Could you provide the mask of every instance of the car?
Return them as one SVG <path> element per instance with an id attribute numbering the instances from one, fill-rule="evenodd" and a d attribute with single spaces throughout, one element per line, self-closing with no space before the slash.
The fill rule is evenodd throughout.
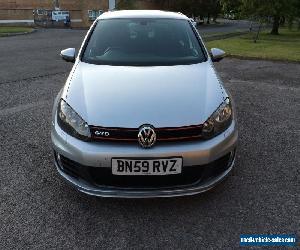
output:
<path id="1" fill-rule="evenodd" d="M 52 11 L 52 21 L 56 21 L 57 22 L 61 21 L 70 20 L 70 12 L 68 11 L 62 11 L 58 10 L 60 11 L 55 10 L 57 11 Z"/>
<path id="2" fill-rule="evenodd" d="M 192 18 L 190 18 L 191 23 L 196 27 L 197 27 L 197 22 Z"/>
<path id="3" fill-rule="evenodd" d="M 53 107 L 51 135 L 54 153 L 54 162 L 60 175 L 78 190 L 90 195 L 105 197 L 138 198 L 163 197 L 171 197 L 197 194 L 211 189 L 227 177 L 233 168 L 235 162 L 238 134 L 235 108 L 233 100 L 215 71 L 213 63 L 221 60 L 226 52 L 215 48 L 208 52 L 199 34 L 188 18 L 184 14 L 160 11 L 109 11 L 98 17 L 89 30 L 78 53 L 72 48 L 61 51 L 61 56 L 66 61 L 74 63 L 72 70 L 64 86 L 57 96 Z"/>

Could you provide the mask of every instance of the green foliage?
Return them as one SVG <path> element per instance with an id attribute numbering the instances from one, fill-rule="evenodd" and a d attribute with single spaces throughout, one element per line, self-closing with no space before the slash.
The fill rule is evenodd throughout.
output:
<path id="1" fill-rule="evenodd" d="M 291 24 L 296 17 L 300 18 L 300 0 L 220 0 L 224 11 L 236 10 L 240 11 L 242 15 L 248 18 L 253 18 L 259 20 L 260 22 L 268 20 L 273 20 L 272 34 L 278 34 L 279 25 L 282 19 L 287 19 Z"/>
<path id="2" fill-rule="evenodd" d="M 296 0 L 263 0 L 265 1 L 257 0 L 242 0 L 242 11 L 243 11 L 249 15 L 266 16 L 276 16 L 276 15 L 280 16 L 284 16 L 292 12 L 294 7 L 295 1 Z"/>
<path id="3" fill-rule="evenodd" d="M 2 36 L 4 34 L 21 33 L 29 32 L 33 30 L 32 28 L 28 27 L 16 27 L 6 26 L 2 26 L 4 27 L 0 27 L 0 36 Z"/>
<path id="4" fill-rule="evenodd" d="M 240 11 L 247 16 L 264 16 L 264 17 L 268 16 L 272 17 L 276 15 L 283 16 L 287 16 L 291 15 L 300 17 L 300 0 L 220 0 L 223 10 L 226 12 L 233 10 L 234 11 Z"/>
<path id="5" fill-rule="evenodd" d="M 230 13 L 228 12 L 232 11 L 236 13 L 239 13 L 241 8 L 242 0 L 220 0 L 220 3 L 225 14 L 226 13 Z"/>
<path id="6" fill-rule="evenodd" d="M 161 9 L 164 9 L 183 13 L 189 16 L 209 16 L 207 15 L 216 16 L 221 11 L 220 2 L 220 0 L 160 0 L 158 1 L 156 0 L 158 4 L 159 4 Z"/>

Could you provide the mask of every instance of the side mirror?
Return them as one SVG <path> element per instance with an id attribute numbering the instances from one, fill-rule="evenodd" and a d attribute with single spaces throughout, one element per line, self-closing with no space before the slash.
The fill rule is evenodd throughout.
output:
<path id="1" fill-rule="evenodd" d="M 211 57 L 213 62 L 218 62 L 222 60 L 225 56 L 226 54 L 223 50 L 216 48 L 212 48 L 211 51 Z"/>
<path id="2" fill-rule="evenodd" d="M 62 50 L 60 54 L 63 60 L 65 60 L 65 61 L 74 63 L 75 62 L 75 58 L 76 52 L 75 48 L 67 48 L 69 49 Z"/>

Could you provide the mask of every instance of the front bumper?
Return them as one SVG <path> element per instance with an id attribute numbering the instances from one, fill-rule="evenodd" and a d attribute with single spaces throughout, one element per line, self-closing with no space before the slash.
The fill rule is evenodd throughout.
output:
<path id="1" fill-rule="evenodd" d="M 84 142 L 65 134 L 56 123 L 53 124 L 51 136 L 54 150 L 56 155 L 55 162 L 57 169 L 61 176 L 73 185 L 80 191 L 90 195 L 105 197 L 138 198 L 163 197 L 171 197 L 197 194 L 211 189 L 224 179 L 230 172 L 234 166 L 235 158 L 235 152 L 238 135 L 234 120 L 231 125 L 225 132 L 210 140 L 204 141 L 195 141 L 175 143 L 166 143 L 146 150 L 134 144 L 124 144 L 93 142 Z M 220 166 L 220 171 L 213 175 L 208 178 L 201 178 L 197 181 L 193 182 L 188 185 L 174 185 L 161 187 L 145 188 L 128 186 L 124 187 L 109 185 L 97 185 L 77 176 L 71 175 L 64 169 L 58 156 L 60 155 L 83 167 L 88 166 L 93 169 L 100 168 L 106 168 L 108 171 L 111 167 L 111 158 L 128 158 L 132 157 L 141 158 L 156 158 L 179 157 L 183 157 L 183 169 L 188 168 L 192 168 L 203 169 L 211 164 L 228 155 L 230 156 L 224 166 Z"/>

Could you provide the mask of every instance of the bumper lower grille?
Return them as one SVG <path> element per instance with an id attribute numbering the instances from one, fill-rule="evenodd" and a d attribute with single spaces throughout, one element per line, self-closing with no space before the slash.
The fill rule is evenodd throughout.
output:
<path id="1" fill-rule="evenodd" d="M 58 160 L 57 154 L 55 154 L 56 160 L 60 169 L 66 174 L 96 187 L 103 187 L 127 189 L 153 189 L 170 188 L 195 185 L 220 175 L 226 171 L 231 165 L 232 155 L 229 153 L 223 157 L 207 165 L 197 166 L 183 167 L 183 171 L 180 175 L 158 176 L 113 176 L 110 168 L 101 168 L 84 166 L 65 157 L 60 155 Z"/>

